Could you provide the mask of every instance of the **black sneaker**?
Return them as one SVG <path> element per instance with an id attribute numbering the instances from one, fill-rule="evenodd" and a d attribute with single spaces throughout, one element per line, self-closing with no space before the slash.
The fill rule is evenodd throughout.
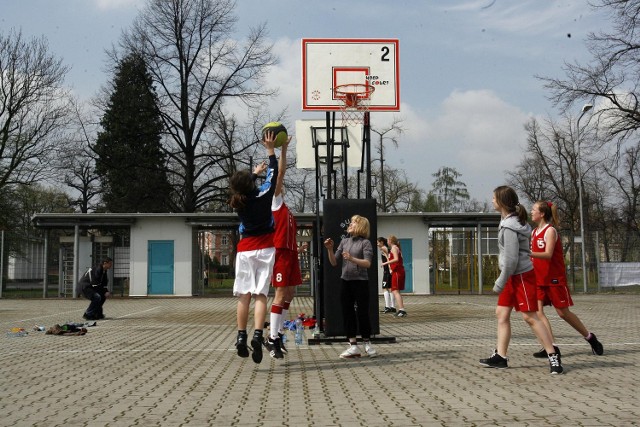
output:
<path id="1" fill-rule="evenodd" d="M 398 317 L 406 317 L 408 316 L 407 312 L 402 309 L 400 309 L 395 316 Z"/>
<path id="2" fill-rule="evenodd" d="M 280 346 L 280 338 L 272 339 L 270 336 L 268 339 L 264 341 L 264 344 L 268 351 L 269 351 L 270 357 L 277 359 L 281 359 L 284 357 Z"/>
<path id="3" fill-rule="evenodd" d="M 382 313 L 386 313 L 390 312 L 390 308 L 385 306 L 383 310 L 379 312 Z"/>
<path id="4" fill-rule="evenodd" d="M 554 353 L 554 354 L 549 355 L 548 358 L 550 366 L 550 374 L 553 375 L 558 375 L 563 373 L 563 369 L 559 355 Z"/>
<path id="5" fill-rule="evenodd" d="M 533 353 L 533 357 L 536 358 L 548 358 L 548 355 L 545 349 L 543 348 L 537 352 Z M 556 353 L 560 358 L 560 356 L 561 354 L 559 349 L 557 346 L 553 346 Z"/>
<path id="6" fill-rule="evenodd" d="M 280 340 L 280 348 L 283 354 L 287 354 L 288 352 L 284 344 L 284 342 L 283 338 L 284 334 L 280 333 L 278 333 L 278 336 Z"/>
<path id="7" fill-rule="evenodd" d="M 392 307 L 389 307 L 389 309 L 388 313 L 394 313 L 396 312 L 396 308 Z"/>
<path id="8" fill-rule="evenodd" d="M 245 358 L 249 356 L 249 353 L 247 345 L 247 336 L 246 332 L 242 333 L 243 332 L 238 332 L 237 341 L 235 345 L 236 347 L 238 356 Z"/>
<path id="9" fill-rule="evenodd" d="M 251 341 L 252 353 L 251 355 L 254 362 L 258 364 L 261 363 L 263 356 L 262 351 L 262 347 L 263 341 L 261 336 L 254 335 Z"/>
<path id="10" fill-rule="evenodd" d="M 595 334 L 591 333 L 591 338 L 587 340 L 591 346 L 593 354 L 598 355 L 602 355 L 604 350 L 603 346 L 596 337 Z"/>
<path id="11" fill-rule="evenodd" d="M 493 368 L 502 369 L 508 368 L 508 358 L 504 358 L 497 353 L 497 350 L 494 350 L 494 353 L 488 358 L 479 360 L 479 363 L 484 366 Z"/>

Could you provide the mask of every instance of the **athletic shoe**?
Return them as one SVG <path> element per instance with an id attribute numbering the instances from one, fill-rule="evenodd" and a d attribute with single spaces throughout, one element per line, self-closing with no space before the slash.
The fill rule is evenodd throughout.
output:
<path id="1" fill-rule="evenodd" d="M 394 313 L 396 312 L 396 308 L 392 307 L 389 307 L 389 309 L 388 313 Z"/>
<path id="2" fill-rule="evenodd" d="M 406 317 L 408 316 L 407 312 L 402 309 L 400 309 L 395 316 L 398 317 Z"/>
<path id="3" fill-rule="evenodd" d="M 484 366 L 493 368 L 502 369 L 508 368 L 508 358 L 505 358 L 499 355 L 495 349 L 494 352 L 489 358 L 479 360 L 479 363 Z"/>
<path id="4" fill-rule="evenodd" d="M 377 351 L 372 346 L 370 342 L 365 342 L 364 347 L 365 347 L 365 351 L 370 358 L 373 358 L 378 356 Z"/>
<path id="5" fill-rule="evenodd" d="M 382 313 L 388 313 L 390 312 L 390 308 L 385 306 L 383 310 L 379 312 Z"/>
<path id="6" fill-rule="evenodd" d="M 283 354 L 287 354 L 288 352 L 285 346 L 283 336 L 284 338 L 284 334 L 280 333 L 278 333 L 278 336 L 280 340 L 280 347 L 281 351 Z"/>
<path id="7" fill-rule="evenodd" d="M 591 338 L 587 340 L 591 346 L 593 354 L 598 355 L 602 355 L 604 350 L 603 346 L 596 337 L 595 334 L 591 333 Z"/>
<path id="8" fill-rule="evenodd" d="M 340 358 L 346 359 L 353 358 L 357 358 L 361 357 L 361 353 L 357 345 L 350 345 L 349 348 L 342 353 L 340 354 Z"/>
<path id="9" fill-rule="evenodd" d="M 560 358 L 558 354 L 552 354 L 548 356 L 548 358 L 550 366 L 550 374 L 553 375 L 558 375 L 563 373 L 563 368 L 561 364 Z"/>
<path id="10" fill-rule="evenodd" d="M 249 352 L 247 346 L 247 336 L 246 332 L 244 333 L 238 332 L 237 341 L 235 345 L 236 347 L 238 356 L 245 358 L 249 356 Z"/>
<path id="11" fill-rule="evenodd" d="M 545 349 L 543 348 L 537 352 L 533 353 L 533 357 L 536 358 L 548 358 L 548 355 Z M 560 357 L 560 350 L 557 346 L 553 346 L 556 354 Z"/>
<path id="12" fill-rule="evenodd" d="M 261 336 L 258 336 L 254 335 L 251 341 L 252 351 L 252 355 L 251 353 L 252 359 L 253 361 L 258 364 L 262 361 L 263 356 L 262 351 L 262 345 L 263 341 Z"/>
<path id="13" fill-rule="evenodd" d="M 268 351 L 269 351 L 270 357 L 277 359 L 281 359 L 284 357 L 280 347 L 280 338 L 272 339 L 270 336 L 268 339 L 264 341 L 264 344 Z"/>

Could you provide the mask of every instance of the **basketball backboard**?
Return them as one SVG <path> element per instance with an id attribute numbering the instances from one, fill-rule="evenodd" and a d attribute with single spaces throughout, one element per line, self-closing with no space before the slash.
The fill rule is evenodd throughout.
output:
<path id="1" fill-rule="evenodd" d="M 326 121 L 322 120 L 296 120 L 295 124 L 296 146 L 296 168 L 302 168 L 315 169 L 315 149 L 313 145 L 313 133 L 316 132 L 317 139 L 324 142 L 327 142 L 326 131 Z M 362 148 L 362 125 L 341 127 L 336 129 L 336 136 L 335 140 L 339 141 L 343 139 L 341 133 L 346 131 L 350 147 L 347 150 L 347 162 L 349 167 L 359 168 L 361 164 Z M 327 157 L 327 145 L 319 145 L 318 155 L 321 159 Z M 339 144 L 334 147 L 334 158 L 342 157 L 342 148 Z"/>
<path id="2" fill-rule="evenodd" d="M 341 100 L 337 98 L 333 90 L 337 86 L 349 84 L 363 84 L 372 86 L 376 90 L 370 95 L 369 111 L 400 111 L 399 44 L 398 39 L 330 39 L 308 38 L 302 40 L 302 111 L 339 111 Z"/>

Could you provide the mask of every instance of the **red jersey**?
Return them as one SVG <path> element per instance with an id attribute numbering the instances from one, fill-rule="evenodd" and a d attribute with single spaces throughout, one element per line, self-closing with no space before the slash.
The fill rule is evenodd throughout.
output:
<path id="1" fill-rule="evenodd" d="M 402 253 L 399 247 L 398 248 L 399 257 L 397 262 L 389 264 L 390 269 L 393 274 L 397 271 L 404 271 L 404 269 Z M 394 259 L 394 255 L 392 251 L 390 249 L 389 254 L 389 260 L 393 260 Z"/>
<path id="2" fill-rule="evenodd" d="M 297 231 L 297 224 L 295 218 L 284 202 L 282 194 L 274 197 L 272 203 L 272 211 L 275 222 L 274 247 L 288 249 L 297 252 L 298 248 L 296 239 Z"/>
<path id="3" fill-rule="evenodd" d="M 560 285 L 566 285 L 566 272 L 562 246 L 559 235 L 556 231 L 557 240 L 555 244 L 551 259 L 532 258 L 532 261 L 536 275 L 537 286 Z M 547 232 L 554 228 L 548 224 L 540 230 L 537 228 L 533 229 L 531 241 L 531 252 L 543 253 L 546 249 L 546 243 L 544 239 Z"/>

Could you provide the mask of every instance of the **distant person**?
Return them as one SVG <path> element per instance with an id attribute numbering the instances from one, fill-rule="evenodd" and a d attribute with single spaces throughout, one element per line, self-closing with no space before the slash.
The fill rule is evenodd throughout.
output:
<path id="1" fill-rule="evenodd" d="M 530 257 L 530 242 L 531 228 L 527 222 L 527 211 L 519 202 L 517 194 L 510 186 L 499 186 L 494 190 L 492 203 L 494 207 L 501 215 L 498 233 L 499 262 L 500 274 L 495 283 L 493 291 L 499 294 L 496 310 L 497 324 L 497 347 L 489 358 L 480 360 L 480 364 L 487 367 L 503 369 L 508 367 L 507 351 L 511 336 L 511 313 L 514 309 L 521 312 L 524 320 L 530 327 L 547 352 L 551 374 L 563 374 L 563 368 L 561 364 L 560 356 L 553 347 L 551 335 L 537 314 L 536 277 Z"/>
<path id="2" fill-rule="evenodd" d="M 567 284 L 566 271 L 562 246 L 556 227 L 559 223 L 557 205 L 547 201 L 538 201 L 533 206 L 531 212 L 531 220 L 538 225 L 532 232 L 531 239 L 531 256 L 537 280 L 538 315 L 545 325 L 551 336 L 555 352 L 560 356 L 560 350 L 556 343 L 549 320 L 544 313 L 544 305 L 552 305 L 560 317 L 572 326 L 590 344 L 593 354 L 602 355 L 604 350 L 603 346 L 593 333 L 589 331 L 578 317 L 569 308 L 573 303 Z M 544 358 L 548 356 L 544 348 L 532 355 L 537 358 Z"/>
<path id="3" fill-rule="evenodd" d="M 359 215 L 353 215 L 347 229 L 348 237 L 341 240 L 337 249 L 334 254 L 334 242 L 330 237 L 324 241 L 324 245 L 327 249 L 329 262 L 333 267 L 337 266 L 338 259 L 342 259 L 341 290 L 341 302 L 344 325 L 349 346 L 344 352 L 340 354 L 340 358 L 356 358 L 361 357 L 361 352 L 357 345 L 356 334 L 359 326 L 366 354 L 370 357 L 377 357 L 377 352 L 370 343 L 371 329 L 371 322 L 369 314 L 370 302 L 369 281 L 368 270 L 371 266 L 373 258 L 373 246 L 369 240 L 370 228 L 368 219 Z"/>
<path id="4" fill-rule="evenodd" d="M 241 357 L 249 357 L 247 326 L 252 296 L 254 300 L 254 332 L 251 344 L 253 361 L 259 364 L 262 360 L 263 331 L 270 281 L 275 260 L 274 233 L 274 223 L 271 207 L 272 200 L 278 175 L 278 163 L 274 152 L 275 133 L 266 131 L 262 141 L 269 159 L 268 167 L 265 161 L 255 167 L 253 173 L 246 170 L 234 172 L 230 180 L 231 197 L 228 204 L 236 210 L 241 222 L 239 229 L 241 239 L 238 243 L 235 263 L 236 273 L 233 290 L 233 294 L 238 297 L 237 312 L 237 321 L 238 331 L 236 343 L 237 354 Z M 258 176 L 266 171 L 266 177 L 262 185 L 257 186 L 255 182 Z"/>
<path id="5" fill-rule="evenodd" d="M 397 237 L 391 234 L 387 239 L 391 247 L 388 260 L 385 265 L 388 265 L 391 272 L 391 291 L 394 298 L 397 309 L 396 317 L 405 317 L 408 315 L 404 307 L 403 298 L 400 292 L 405 289 L 406 274 L 404 268 L 402 254 L 399 241 Z"/>
<path id="6" fill-rule="evenodd" d="M 271 357 L 281 359 L 287 351 L 283 341 L 284 331 L 283 325 L 285 320 L 288 320 L 288 311 L 295 294 L 296 286 L 302 285 L 297 239 L 297 224 L 295 218 L 284 201 L 284 178 L 286 170 L 286 155 L 288 146 L 291 140 L 291 135 L 282 146 L 279 161 L 279 172 L 276 183 L 274 196 L 271 207 L 275 222 L 274 244 L 276 249 L 275 261 L 271 282 L 276 291 L 272 303 L 270 313 L 270 334 L 265 343 Z"/>
<path id="7" fill-rule="evenodd" d="M 377 247 L 379 248 L 381 257 L 381 265 L 383 270 L 382 283 L 383 294 L 385 303 L 384 309 L 380 312 L 385 313 L 394 313 L 396 312 L 393 294 L 391 292 L 391 272 L 387 263 L 389 252 L 389 247 L 387 239 L 383 237 L 377 237 Z"/>
<path id="8" fill-rule="evenodd" d="M 101 262 L 84 273 L 79 282 L 83 296 L 91 301 L 89 305 L 82 317 L 87 320 L 99 320 L 105 318 L 103 307 L 106 300 L 110 295 L 108 288 L 108 271 L 113 265 L 113 261 L 110 257 L 106 257 Z"/>

